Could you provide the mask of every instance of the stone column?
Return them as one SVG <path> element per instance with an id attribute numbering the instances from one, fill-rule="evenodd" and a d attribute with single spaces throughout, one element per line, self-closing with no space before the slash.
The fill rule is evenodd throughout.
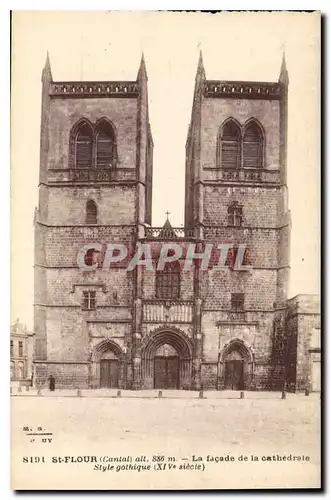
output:
<path id="1" fill-rule="evenodd" d="M 142 299 L 137 297 L 134 301 L 134 317 L 133 321 L 134 329 L 133 327 L 132 350 L 132 374 L 133 378 L 132 385 L 133 390 L 141 389 L 141 332 L 142 310 Z"/>
<path id="2" fill-rule="evenodd" d="M 202 302 L 201 298 L 197 298 L 195 301 L 194 327 L 194 351 L 193 355 L 192 378 L 192 390 L 201 390 L 201 372 L 202 350 L 202 345 L 201 322 L 201 308 Z"/>
<path id="3" fill-rule="evenodd" d="M 141 371 L 141 357 L 140 352 L 136 352 L 139 350 L 135 348 L 135 352 L 132 358 L 132 369 L 133 379 L 132 388 L 133 390 L 137 390 L 141 389 L 142 382 Z M 140 334 L 135 334 L 135 341 L 140 344 Z"/>

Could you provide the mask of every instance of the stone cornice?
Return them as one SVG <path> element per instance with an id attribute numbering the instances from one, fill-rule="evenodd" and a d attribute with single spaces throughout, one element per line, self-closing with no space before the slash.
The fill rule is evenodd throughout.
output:
<path id="1" fill-rule="evenodd" d="M 50 96 L 54 97 L 83 98 L 94 97 L 137 98 L 139 94 L 139 84 L 134 81 L 116 81 L 88 82 L 71 81 L 67 82 L 52 82 L 49 92 Z"/>
<path id="2" fill-rule="evenodd" d="M 277 100 L 281 100 L 283 93 L 283 85 L 277 82 L 259 82 L 237 81 L 229 81 L 207 80 L 205 83 L 203 95 L 207 97 L 223 98 L 248 99 Z"/>

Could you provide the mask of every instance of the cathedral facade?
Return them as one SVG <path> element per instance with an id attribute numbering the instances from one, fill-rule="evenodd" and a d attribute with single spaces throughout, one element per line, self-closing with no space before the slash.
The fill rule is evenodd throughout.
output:
<path id="1" fill-rule="evenodd" d="M 191 117 L 186 146 L 185 225 L 181 228 L 172 227 L 168 219 L 163 227 L 151 227 L 152 205 L 153 145 L 148 108 L 147 72 L 143 58 L 135 81 L 80 82 L 54 82 L 48 57 L 42 75 L 42 95 L 39 205 L 35 215 L 35 340 L 34 367 L 36 384 L 42 387 L 53 374 L 57 387 L 93 388 L 218 390 L 227 389 L 280 389 L 291 382 L 293 389 L 305 387 L 310 379 L 306 372 L 297 380 L 297 351 L 287 332 L 290 228 L 286 172 L 288 74 L 284 59 L 278 82 L 208 81 L 200 55 L 196 76 Z M 93 271 L 83 271 L 77 264 L 77 256 L 84 245 L 90 244 L 91 252 L 86 254 L 87 264 L 103 262 L 108 243 L 123 243 L 131 256 L 139 244 L 149 244 L 153 263 L 157 261 L 162 243 L 180 244 L 184 251 L 194 242 L 197 253 L 203 254 L 209 245 L 231 245 L 224 267 L 194 265 L 189 271 L 184 269 L 183 259 L 167 264 L 163 270 L 141 266 L 129 271 L 127 258 L 106 269 L 96 265 Z M 243 268 L 238 270 L 233 264 L 241 244 L 246 247 Z M 101 246 L 98 252 L 92 251 L 95 241 Z"/>

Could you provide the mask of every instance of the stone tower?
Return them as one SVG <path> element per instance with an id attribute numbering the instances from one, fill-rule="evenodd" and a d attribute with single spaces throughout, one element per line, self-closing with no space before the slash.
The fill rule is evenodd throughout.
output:
<path id="1" fill-rule="evenodd" d="M 114 386 L 127 387 L 134 385 L 135 369 L 131 362 L 135 357 L 133 310 L 136 296 L 136 273 L 126 273 L 126 261 L 105 271 L 101 267 L 92 272 L 84 272 L 77 266 L 77 256 L 83 245 L 96 242 L 102 246 L 101 255 L 109 242 L 123 243 L 130 249 L 135 247 L 137 238 L 143 234 L 145 223 L 151 224 L 152 169 L 153 143 L 149 123 L 146 67 L 143 56 L 136 81 L 53 82 L 50 62 L 48 56 L 42 74 L 42 94 L 39 199 L 39 205 L 35 215 L 35 273 L 34 326 L 36 337 L 34 359 L 36 385 L 45 385 L 50 374 L 55 376 L 57 387 L 98 387 L 111 379 Z M 93 250 L 84 257 L 94 263 L 95 255 Z"/>
<path id="2" fill-rule="evenodd" d="M 287 206 L 286 163 L 287 110 L 288 75 L 284 57 L 279 80 L 274 82 L 230 81 L 207 81 L 201 53 L 196 78 L 191 120 L 186 147 L 185 227 L 195 232 L 203 243 L 234 245 L 229 251 L 226 269 L 211 269 L 197 274 L 195 289 L 201 300 L 201 383 L 204 388 L 252 389 L 281 387 L 284 381 L 284 353 L 285 313 L 289 272 L 290 215 Z M 251 267 L 239 270 L 234 265 L 239 245 L 246 245 L 244 264 Z"/>

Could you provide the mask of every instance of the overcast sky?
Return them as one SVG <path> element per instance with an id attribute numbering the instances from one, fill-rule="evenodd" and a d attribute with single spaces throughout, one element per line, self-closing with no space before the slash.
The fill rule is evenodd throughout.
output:
<path id="1" fill-rule="evenodd" d="M 30 12 L 14 12 L 13 27 L 12 142 L 11 166 L 12 170 L 12 319 L 19 318 L 33 329 L 33 220 L 34 208 L 38 203 L 38 185 L 41 89 L 40 77 L 48 49 L 54 80 L 135 80 L 143 50 L 147 67 L 150 117 L 154 143 L 153 210 L 153 225 L 163 225 L 166 210 L 171 211 L 170 220 L 175 227 L 184 223 L 184 189 L 185 145 L 190 117 L 195 76 L 199 53 L 202 48 L 207 79 L 273 81 L 278 80 L 283 49 L 285 50 L 290 81 L 289 92 L 288 171 L 289 202 L 292 216 L 290 297 L 299 293 L 319 293 L 319 140 L 319 75 L 320 69 L 319 50 L 319 15 L 298 13 L 224 13 L 216 15 L 204 13 L 116 13 L 94 12 Z"/>

